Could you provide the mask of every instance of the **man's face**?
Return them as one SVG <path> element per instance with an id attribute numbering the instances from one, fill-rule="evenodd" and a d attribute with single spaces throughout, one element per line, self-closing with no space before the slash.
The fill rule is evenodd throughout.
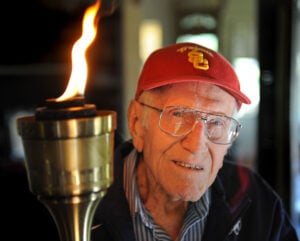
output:
<path id="1" fill-rule="evenodd" d="M 150 192 L 147 193 L 160 193 L 174 200 L 195 201 L 199 199 L 215 179 L 217 174 L 223 163 L 223 159 L 229 146 L 225 145 L 215 144 L 209 141 L 205 135 L 204 124 L 200 121 L 194 129 L 188 135 L 181 137 L 175 137 L 165 133 L 158 126 L 159 117 L 160 113 L 152 109 L 139 105 L 141 115 L 146 113 L 146 123 L 141 124 L 142 128 L 138 128 L 137 139 L 133 135 L 133 141 L 138 144 L 143 154 L 144 170 L 144 177 Z M 235 107 L 235 99 L 225 91 L 213 85 L 205 83 L 197 83 L 190 82 L 186 83 L 173 85 L 165 90 L 159 96 L 155 95 L 151 97 L 152 93 L 144 93 L 151 95 L 146 100 L 142 94 L 140 101 L 150 105 L 162 109 L 167 106 L 182 106 L 210 113 L 231 116 Z"/>

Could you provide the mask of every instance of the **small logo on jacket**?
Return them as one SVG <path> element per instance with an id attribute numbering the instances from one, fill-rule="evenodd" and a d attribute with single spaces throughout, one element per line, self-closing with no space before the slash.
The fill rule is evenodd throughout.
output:
<path id="1" fill-rule="evenodd" d="M 234 225 L 230 232 L 229 231 L 229 235 L 235 234 L 236 236 L 240 234 L 239 233 L 242 227 L 242 221 L 240 218 Z"/>

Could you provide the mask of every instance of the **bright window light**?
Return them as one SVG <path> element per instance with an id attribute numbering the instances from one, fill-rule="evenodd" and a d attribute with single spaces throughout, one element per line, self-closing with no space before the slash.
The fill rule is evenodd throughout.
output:
<path id="1" fill-rule="evenodd" d="M 179 36 L 176 41 L 177 43 L 182 42 L 190 42 L 202 45 L 211 49 L 218 51 L 218 39 L 216 35 L 212 33 L 203 33 L 201 34 L 188 34 Z"/>
<path id="2" fill-rule="evenodd" d="M 260 74 L 259 65 L 257 60 L 253 58 L 237 58 L 233 61 L 233 65 L 239 78 L 242 92 L 246 94 L 251 101 L 251 105 L 242 105 L 242 107 L 239 113 L 241 118 L 245 113 L 250 113 L 256 111 L 260 100 L 260 91 L 259 78 Z"/>
<path id="3" fill-rule="evenodd" d="M 140 57 L 144 63 L 145 59 L 146 60 L 150 53 L 157 49 L 162 47 L 162 28 L 161 23 L 157 20 L 147 19 L 149 20 L 143 20 L 140 26 L 139 33 L 139 41 L 140 39 L 139 46 L 139 50 Z"/>
<path id="4" fill-rule="evenodd" d="M 16 119 L 20 117 L 31 115 L 33 115 L 33 111 L 24 109 L 25 110 L 19 109 L 15 110 L 11 110 L 6 113 L 5 114 L 6 123 L 8 124 L 10 141 L 11 147 L 11 158 L 14 160 L 19 161 L 23 161 L 24 159 L 24 152 L 23 148 L 22 141 L 18 133 L 16 123 Z"/>
<path id="5" fill-rule="evenodd" d="M 189 14 L 185 16 L 180 20 L 179 24 L 182 29 L 186 29 L 199 28 L 203 28 L 203 27 L 210 30 L 216 29 L 217 25 L 217 21 L 214 15 L 206 14 L 192 13 L 194 14 Z"/>

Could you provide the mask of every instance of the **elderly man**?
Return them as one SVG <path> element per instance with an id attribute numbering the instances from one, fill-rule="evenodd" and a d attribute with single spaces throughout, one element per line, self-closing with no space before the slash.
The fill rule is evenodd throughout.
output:
<path id="1" fill-rule="evenodd" d="M 278 196 L 257 174 L 246 168 L 224 160 L 228 149 L 238 136 L 240 125 L 235 116 L 243 103 L 249 104 L 250 100 L 241 92 L 238 79 L 230 63 L 218 53 L 202 46 L 190 43 L 179 43 L 160 49 L 151 54 L 145 64 L 140 76 L 136 91 L 135 99 L 131 102 L 128 111 L 128 126 L 132 139 L 121 145 L 115 152 L 114 182 L 101 202 L 96 212 L 92 234 L 92 241 L 110 240 L 117 241 L 152 241 L 156 240 L 197 241 L 237 240 L 252 241 L 284 240 L 289 241 L 297 240 L 296 233 L 290 222 L 281 200 Z"/>

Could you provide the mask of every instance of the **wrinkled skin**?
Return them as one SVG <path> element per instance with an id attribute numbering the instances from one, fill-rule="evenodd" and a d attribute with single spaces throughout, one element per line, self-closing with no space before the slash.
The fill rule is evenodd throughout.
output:
<path id="1" fill-rule="evenodd" d="M 128 120 L 129 128 L 135 148 L 143 154 L 138 167 L 136 176 L 140 195 L 145 206 L 150 212 L 156 223 L 160 224 L 169 234 L 174 241 L 179 232 L 187 206 L 187 201 L 194 201 L 198 200 L 214 181 L 219 170 L 222 166 L 224 156 L 227 152 L 229 145 L 221 145 L 210 142 L 205 135 L 203 123 L 198 123 L 191 133 L 183 137 L 174 137 L 163 132 L 158 126 L 159 112 L 141 105 L 136 101 L 132 101 L 128 111 Z M 167 88 L 163 91 L 157 92 L 146 91 L 140 96 L 139 101 L 144 102 L 152 106 L 163 108 L 166 106 L 183 106 L 211 113 L 232 116 L 236 106 L 235 99 L 228 93 L 219 87 L 206 83 L 186 82 L 188 83 L 175 84 Z"/>

